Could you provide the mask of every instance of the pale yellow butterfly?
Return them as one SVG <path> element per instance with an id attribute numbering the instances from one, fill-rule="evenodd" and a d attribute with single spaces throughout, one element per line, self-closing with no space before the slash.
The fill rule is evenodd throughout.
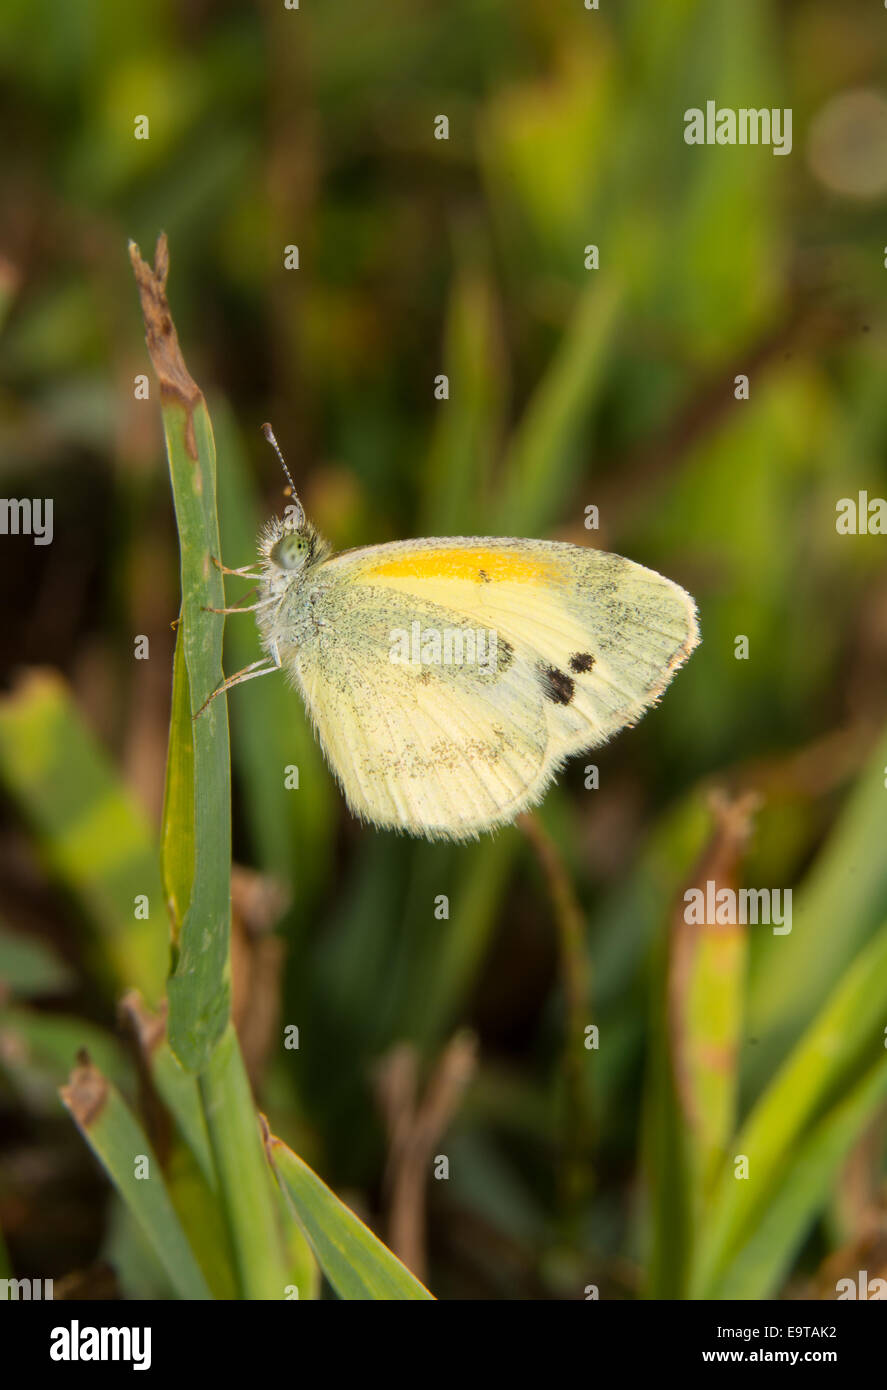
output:
<path id="1" fill-rule="evenodd" d="M 259 568 L 225 571 L 260 580 L 260 598 L 247 610 L 254 611 L 266 657 L 224 682 L 220 690 L 283 667 L 301 695 L 322 747 L 352 811 L 367 822 L 421 836 L 462 840 L 505 824 L 539 801 L 566 758 L 594 748 L 637 720 L 658 698 L 699 641 L 695 603 L 678 584 L 621 556 L 562 542 L 508 538 L 426 538 L 365 547 L 335 554 L 307 520 L 293 490 L 287 520 L 271 520 L 261 537 Z M 287 470 L 269 425 L 265 433 Z"/>

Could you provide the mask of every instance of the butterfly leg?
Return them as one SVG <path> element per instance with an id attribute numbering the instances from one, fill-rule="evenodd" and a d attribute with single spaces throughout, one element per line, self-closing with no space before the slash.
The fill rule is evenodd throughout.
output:
<path id="1" fill-rule="evenodd" d="M 250 612 L 263 605 L 261 600 L 258 602 L 249 606 L 237 605 L 239 606 L 217 608 L 210 606 L 203 606 L 202 611 L 220 614 L 229 614 Z M 249 597 L 253 591 L 249 591 L 244 597 Z"/>
<path id="2" fill-rule="evenodd" d="M 254 612 L 262 608 L 271 606 L 280 602 L 279 595 L 269 595 L 252 604 L 220 608 L 209 606 L 202 606 L 202 611 L 218 614 L 232 614 Z M 248 597 L 255 590 L 250 590 L 244 597 Z"/>
<path id="3" fill-rule="evenodd" d="M 211 556 L 211 560 L 218 570 L 224 574 L 256 579 L 261 578 L 261 573 L 255 574 L 256 565 L 254 564 L 238 568 L 230 568 L 226 566 L 215 556 Z"/>
<path id="4" fill-rule="evenodd" d="M 276 644 L 272 644 L 271 656 L 261 658 L 221 682 L 217 688 L 213 691 L 193 717 L 195 720 L 218 695 L 245 681 L 274 672 L 280 668 L 281 661 Z"/>

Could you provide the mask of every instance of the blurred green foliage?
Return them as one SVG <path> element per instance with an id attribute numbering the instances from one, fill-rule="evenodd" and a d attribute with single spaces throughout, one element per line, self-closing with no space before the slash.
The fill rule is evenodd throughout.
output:
<path id="1" fill-rule="evenodd" d="M 255 681 L 231 694 L 234 859 L 283 885 L 262 932 L 243 930 L 235 880 L 235 1017 L 270 1126 L 385 1236 L 393 1202 L 379 1077 L 394 1043 L 413 1042 L 422 1087 L 459 1024 L 479 1034 L 479 1065 L 434 1150 L 450 1156 L 449 1181 L 428 1181 L 428 1286 L 440 1297 L 621 1297 L 760 1296 L 813 1291 L 827 1258 L 855 1276 L 860 1243 L 884 1224 L 883 933 L 887 910 L 887 573 L 884 536 L 836 534 L 835 505 L 842 496 L 887 496 L 887 324 L 883 311 L 883 198 L 846 197 L 810 153 L 810 132 L 835 98 L 883 84 L 883 16 L 866 3 L 687 0 L 586 10 L 573 0 L 387 1 L 368 18 L 355 0 L 313 6 L 7 1 L 0 19 L 0 109 L 8 136 L 0 178 L 0 492 L 55 498 L 54 544 L 2 536 L 3 669 L 53 668 L 19 689 L 0 711 L 0 1117 L 0 1222 L 15 1272 L 56 1277 L 109 1258 L 130 1297 L 175 1287 L 114 1199 L 86 1201 L 93 1177 L 53 1094 L 82 1044 L 132 1101 L 136 1097 L 113 1012 L 124 988 L 155 997 L 170 948 L 164 913 L 134 924 L 130 904 L 149 874 L 162 901 L 157 856 L 179 575 L 157 399 L 135 399 L 133 378 L 148 371 L 125 242 L 171 238 L 171 301 L 190 370 L 207 395 L 218 447 L 219 522 L 225 563 L 248 564 L 261 518 L 282 507 L 276 466 L 256 426 L 270 417 L 313 521 L 338 547 L 422 534 L 517 532 L 595 542 L 663 571 L 697 596 L 704 643 L 645 722 L 596 754 L 601 788 L 585 790 L 585 758 L 567 767 L 539 813 L 584 922 L 587 1021 L 601 1032 L 596 1051 L 567 1031 L 573 976 L 543 865 L 517 827 L 470 848 L 419 844 L 354 826 L 317 752 L 301 706 L 282 680 Z M 757 795 L 747 838 L 718 867 L 737 884 L 797 889 L 792 934 L 752 927 L 727 943 L 711 927 L 691 951 L 676 924 L 678 900 L 720 843 L 711 790 Z M 793 152 L 684 145 L 683 111 L 706 102 L 793 108 Z M 566 1079 L 579 1049 L 592 1127 L 576 1136 Z M 227 622 L 226 670 L 255 658 L 250 618 Z M 152 1136 L 175 1208 L 197 1182 Z M 7 929 L 52 951 L 58 971 L 2 947 Z M 263 968 L 268 924 L 286 943 L 283 967 Z M 57 1180 L 19 1160 L 37 1147 L 55 1154 Z M 279 1045 L 283 1025 L 299 1026 L 299 1050 Z M 432 138 L 436 114 L 450 116 L 450 140 Z M 450 375 L 450 400 L 433 399 L 437 373 Z M 300 766 L 299 792 L 284 789 L 285 764 Z M 135 635 L 149 636 L 150 661 L 133 659 Z M 740 1153 L 753 1157 L 748 1182 L 732 1176 Z M 735 374 L 749 374 L 749 401 L 733 397 Z M 587 505 L 600 507 L 600 532 L 583 529 Z M 283 269 L 288 244 L 300 246 L 300 270 Z M 449 920 L 434 919 L 436 895 L 450 896 Z M 584 269 L 587 245 L 600 247 L 600 269 Z"/>

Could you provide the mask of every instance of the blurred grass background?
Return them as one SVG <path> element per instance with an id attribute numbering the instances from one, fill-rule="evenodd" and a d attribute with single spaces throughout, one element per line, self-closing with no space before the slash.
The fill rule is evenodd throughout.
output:
<path id="1" fill-rule="evenodd" d="M 884 537 L 836 534 L 838 498 L 887 495 L 887 321 L 884 314 L 884 15 L 871 5 L 711 0 L 592 13 L 566 0 L 387 1 L 371 17 L 353 0 L 286 11 L 281 4 L 7 1 L 0 22 L 4 158 L 0 172 L 0 492 L 54 498 L 54 543 L 2 536 L 0 661 L 11 695 L 0 711 L 0 1228 L 15 1273 L 53 1277 L 81 1295 L 149 1297 L 172 1291 L 59 1106 L 55 1089 L 83 1044 L 130 1098 L 139 1080 L 114 1012 L 123 991 L 161 992 L 168 944 L 157 858 L 178 590 L 177 555 L 157 400 L 135 400 L 133 378 L 149 371 L 125 242 L 171 239 L 170 297 L 189 369 L 207 394 L 218 446 L 220 523 L 226 564 L 250 562 L 260 521 L 282 506 L 279 475 L 257 425 L 271 418 L 311 518 L 337 547 L 425 534 L 527 534 L 594 542 L 664 571 L 698 598 L 704 644 L 654 713 L 597 755 L 600 789 L 585 790 L 585 758 L 568 766 L 528 836 L 517 827 L 471 848 L 418 844 L 358 827 L 347 817 L 295 698 L 280 679 L 233 692 L 235 1013 L 252 1081 L 273 1128 L 382 1234 L 409 1252 L 439 1297 L 509 1298 L 683 1296 L 834 1295 L 834 1277 L 887 1266 L 883 1037 L 887 1008 L 882 925 L 887 915 L 887 574 Z M 703 880 L 796 890 L 792 935 L 708 930 L 692 941 L 675 921 L 679 891 Z M 706 102 L 793 108 L 794 152 L 684 145 L 682 113 Z M 418 1200 L 403 1139 L 445 1080 L 454 1039 L 471 1076 L 436 1117 Z M 254 659 L 255 637 L 248 618 L 227 623 L 226 670 Z M 755 1152 L 748 1188 L 732 1178 L 734 1154 Z M 150 895 L 150 920 L 133 922 L 134 893 Z M 586 1051 L 578 1024 L 598 1026 L 600 1047 Z M 437 373 L 450 375 L 450 400 L 433 399 Z M 436 1153 L 451 1160 L 446 1182 L 430 1176 Z M 738 372 L 750 375 L 750 400 L 733 399 Z M 300 270 L 284 270 L 286 245 L 300 246 Z M 432 138 L 438 113 L 450 117 L 449 141 Z M 299 765 L 299 791 L 284 789 L 285 765 Z M 134 660 L 135 635 L 149 637 L 150 660 Z M 600 270 L 584 269 L 587 244 L 600 246 Z M 285 1026 L 299 1027 L 299 1050 L 282 1048 Z M 582 525 L 590 503 L 600 507 L 600 531 Z M 145 114 L 151 139 L 134 140 L 134 118 Z"/>

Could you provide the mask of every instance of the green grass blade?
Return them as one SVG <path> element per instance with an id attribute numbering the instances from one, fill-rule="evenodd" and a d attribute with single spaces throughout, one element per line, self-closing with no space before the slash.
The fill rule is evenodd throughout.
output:
<path id="1" fill-rule="evenodd" d="M 735 1046 L 735 1005 L 740 976 L 734 975 L 736 942 L 715 937 L 725 928 L 696 927 L 683 921 L 682 893 L 690 882 L 717 868 L 718 835 L 713 835 L 711 809 L 705 797 L 695 791 L 666 812 L 651 833 L 633 871 L 608 894 L 594 916 L 594 994 L 605 1027 L 612 1027 L 621 1001 L 640 984 L 642 963 L 649 952 L 647 1039 L 636 1038 L 637 1057 L 646 1041 L 647 1069 L 642 1100 L 642 1160 L 646 1200 L 640 1212 L 639 1242 L 646 1252 L 646 1298 L 681 1297 L 705 1185 L 705 1173 L 731 1125 L 735 1066 L 725 1070 L 719 1065 L 727 1054 L 710 1051 L 710 1043 L 717 1034 Z M 614 1077 L 601 1070 L 611 1093 L 605 1104 L 619 1107 L 626 1080 L 624 1063 Z M 729 953 L 716 969 L 723 948 Z"/>
<path id="2" fill-rule="evenodd" d="M 687 921 L 685 895 L 679 891 L 662 954 L 667 958 L 660 987 L 664 997 L 655 1004 L 659 1032 L 652 1056 L 649 1126 L 645 1141 L 651 1197 L 652 1253 L 647 1294 L 653 1297 L 683 1296 L 690 1256 L 707 1219 L 707 1199 L 724 1162 L 734 1126 L 738 1091 L 738 1062 L 748 940 L 745 926 Z M 740 855 L 748 838 L 750 806 L 740 801 L 717 808 L 715 829 L 692 875 L 692 886 L 704 892 L 710 880 L 720 888 L 737 888 Z"/>
<path id="3" fill-rule="evenodd" d="M 430 535 L 471 535 L 479 533 L 478 494 L 484 495 L 497 446 L 504 392 L 501 355 L 491 283 L 483 271 L 470 265 L 462 268 L 452 289 L 446 326 L 443 369 L 450 381 L 450 399 L 435 404 L 438 415 L 426 469 L 419 533 Z"/>
<path id="4" fill-rule="evenodd" d="M 189 684 L 181 624 L 178 625 L 174 655 L 170 736 L 166 770 L 164 802 L 161 830 L 161 869 L 170 919 L 177 937 L 191 898 L 195 866 L 194 843 L 194 764 Z"/>
<path id="5" fill-rule="evenodd" d="M 151 1074 L 159 1094 L 175 1120 L 184 1141 L 193 1155 L 208 1185 L 215 1191 L 217 1180 L 208 1133 L 201 1105 L 197 1079 L 182 1067 L 166 1040 L 162 1040 L 151 1052 Z"/>
<path id="6" fill-rule="evenodd" d="M 723 1160 L 734 1125 L 738 1086 L 738 1059 L 747 950 L 747 931 L 742 927 L 710 925 L 702 928 L 686 997 L 686 1058 L 688 1098 L 690 1104 L 691 1162 L 695 1185 L 702 1194 L 706 1193 Z"/>
<path id="7" fill-rule="evenodd" d="M 216 1192 L 207 1182 L 191 1150 L 176 1137 L 165 1157 L 165 1176 L 171 1200 L 184 1232 L 215 1299 L 233 1300 L 238 1297 L 235 1263 L 224 1213 Z"/>
<path id="8" fill-rule="evenodd" d="M 693 1215 L 685 1132 L 672 1063 L 668 1032 L 667 1001 L 664 981 L 667 975 L 667 949 L 665 941 L 654 954 L 653 969 L 655 982 L 650 1012 L 650 1061 L 643 1102 L 642 1158 L 647 1202 L 642 1215 L 642 1241 L 645 1248 L 645 1296 L 652 1299 L 671 1299 L 680 1297 L 684 1286 L 692 1242 Z"/>
<path id="9" fill-rule="evenodd" d="M 71 991 L 74 983 L 73 973 L 44 941 L 0 928 L 0 1004 L 7 997 L 30 997 Z"/>
<path id="10" fill-rule="evenodd" d="M 809 1227 L 826 1202 L 835 1177 L 849 1151 L 887 1096 L 887 1057 L 879 1061 L 836 1107 L 814 1126 L 791 1161 L 777 1191 L 773 1193 L 762 1216 L 747 1242 L 738 1251 L 708 1296 L 718 1299 L 764 1300 L 775 1296 Z"/>
<path id="11" fill-rule="evenodd" d="M 163 1017 L 147 1010 L 136 992 L 132 992 L 121 1001 L 120 1010 L 128 1022 L 144 1063 L 158 1094 L 177 1125 L 182 1139 L 190 1151 L 208 1186 L 215 1191 L 218 1184 L 197 1078 L 182 1067 L 169 1045 Z"/>
<path id="12" fill-rule="evenodd" d="M 866 949 L 858 955 L 768 1088 L 760 1098 L 732 1145 L 733 1153 L 748 1156 L 749 1179 L 736 1180 L 731 1159 L 724 1166 L 695 1258 L 693 1281 L 694 1296 L 703 1297 L 716 1284 L 738 1248 L 760 1220 L 806 1128 L 818 1118 L 831 1093 L 854 1079 L 851 1071 L 882 1045 L 884 980 L 887 976 L 887 923 Z"/>
<path id="13" fill-rule="evenodd" d="M 168 1044 L 164 1016 L 152 1014 L 144 1008 L 137 994 L 131 993 L 121 1003 L 121 1012 L 126 1019 L 137 1045 L 145 1069 L 158 1095 L 175 1123 L 178 1133 L 174 1138 L 167 1160 L 167 1180 L 172 1200 L 193 1249 L 206 1273 L 215 1298 L 237 1298 L 236 1263 L 230 1237 L 230 1229 L 220 1197 L 220 1186 L 203 1109 L 198 1078 L 182 1067 Z"/>
<path id="14" fill-rule="evenodd" d="M 887 914 L 887 855 L 885 851 L 885 808 L 884 769 L 887 764 L 887 732 L 867 762 L 836 825 L 795 900 L 792 935 L 781 939 L 770 938 L 756 956 L 749 994 L 749 1031 L 763 1040 L 750 1064 L 751 1080 L 763 1079 L 825 998 L 829 988 Z"/>
<path id="15" fill-rule="evenodd" d="M 323 1282 L 322 1273 L 311 1246 L 301 1227 L 293 1219 L 289 1196 L 278 1184 L 275 1188 L 278 1206 L 278 1214 L 283 1234 L 288 1272 L 288 1283 L 285 1296 L 289 1300 L 297 1297 L 301 1302 L 320 1299 Z"/>
<path id="16" fill-rule="evenodd" d="M 514 435 L 505 460 L 502 501 L 495 511 L 500 534 L 521 536 L 539 534 L 553 522 L 585 470 L 580 444 L 580 432 L 590 413 L 604 375 L 605 356 L 616 322 L 620 297 L 611 280 L 600 282 L 595 277 L 592 284 L 583 292 L 555 356 L 533 396 Z"/>
<path id="17" fill-rule="evenodd" d="M 426 1300 L 434 1297 L 355 1214 L 337 1198 L 310 1167 L 280 1140 L 266 1133 L 266 1147 L 281 1186 L 288 1197 L 292 1212 L 308 1239 L 325 1275 L 341 1298 L 353 1300 Z"/>
<path id="18" fill-rule="evenodd" d="M 454 875 L 451 917 L 439 934 L 425 979 L 406 1004 L 410 1033 L 423 1045 L 430 1048 L 441 1042 L 453 1025 L 464 1002 L 469 996 L 487 954 L 510 870 L 522 845 L 521 836 L 513 827 L 506 827 L 492 840 L 464 850 L 459 872 Z"/>
<path id="19" fill-rule="evenodd" d="M 0 1071 L 6 1074 L 34 1110 L 56 1110 L 58 1088 L 68 1076 L 72 1056 L 85 1046 L 103 1074 L 118 1086 L 129 1085 L 133 1081 L 132 1070 L 116 1039 L 97 1025 L 79 1017 L 21 1006 L 0 1008 Z"/>
<path id="20" fill-rule="evenodd" d="M 168 757 L 172 770 L 168 779 L 167 819 L 162 838 L 166 849 L 175 842 L 175 869 L 167 862 L 165 876 L 179 910 L 178 894 L 186 891 L 190 868 L 191 892 L 182 919 L 173 919 L 174 969 L 168 985 L 170 1045 L 185 1067 L 196 1072 L 203 1068 L 230 1015 L 230 779 L 226 698 L 215 699 L 194 719 L 222 679 L 223 619 L 205 609 L 224 607 L 224 589 L 220 572 L 211 561 L 221 555 L 216 508 L 216 457 L 211 425 L 202 393 L 190 377 L 181 354 L 165 294 L 168 254 L 164 237 L 158 241 L 154 271 L 142 260 L 134 244 L 129 245 L 146 327 L 146 340 L 160 386 L 163 421 L 181 552 L 182 605 L 177 649 L 185 664 L 178 666 Z M 188 768 L 193 768 L 193 815 L 171 819 L 182 810 L 183 782 Z M 183 698 L 185 674 L 190 703 Z"/>
<path id="21" fill-rule="evenodd" d="M 33 672 L 0 705 L 0 778 L 34 832 L 54 876 L 79 905 L 92 938 L 92 959 L 114 993 L 137 986 L 152 1003 L 162 997 L 169 956 L 163 909 L 164 894 L 157 866 L 156 847 L 147 818 L 129 796 L 104 752 L 85 725 L 61 679 L 44 672 Z M 135 897 L 145 894 L 149 904 L 149 918 L 136 918 Z"/>
<path id="22" fill-rule="evenodd" d="M 283 1299 L 290 1280 L 276 1198 L 264 1156 L 258 1118 L 233 1026 L 229 1025 L 200 1077 L 201 1093 L 222 1196 L 226 1211 L 242 1297 L 255 1300 Z"/>
<path id="23" fill-rule="evenodd" d="M 61 1088 L 60 1095 L 86 1140 L 106 1170 L 139 1226 L 151 1244 L 180 1298 L 193 1300 L 210 1300 L 211 1294 L 177 1217 L 157 1159 L 144 1132 L 116 1090 L 91 1063 L 84 1061 L 74 1068 L 68 1085 Z M 147 1160 L 147 1177 L 136 1177 L 137 1160 Z"/>
<path id="24" fill-rule="evenodd" d="M 252 1299 L 284 1298 L 287 1274 L 275 1192 L 267 1171 L 253 1101 L 230 1016 L 230 777 L 226 699 L 222 696 L 205 705 L 222 679 L 222 620 L 206 609 L 224 607 L 224 583 L 212 559 L 221 557 L 216 505 L 216 457 L 211 425 L 203 396 L 189 375 L 182 358 L 165 293 L 168 258 L 165 238 L 159 239 L 153 271 L 131 244 L 130 254 L 139 289 L 149 349 L 161 389 L 164 425 L 181 552 L 182 605 L 177 647 L 164 825 L 165 875 L 172 910 L 175 968 L 169 982 L 169 1045 L 186 1070 L 200 1073 L 200 1093 L 242 1295 Z M 205 1157 L 198 1140 L 194 1156 Z"/>

